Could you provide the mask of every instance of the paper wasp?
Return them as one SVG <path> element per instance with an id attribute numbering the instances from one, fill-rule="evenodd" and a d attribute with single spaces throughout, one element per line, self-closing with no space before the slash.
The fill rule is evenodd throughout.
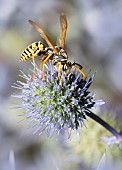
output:
<path id="1" fill-rule="evenodd" d="M 22 52 L 21 56 L 20 61 L 24 61 L 29 59 L 32 58 L 34 65 L 34 72 L 36 69 L 35 57 L 38 56 L 42 55 L 41 59 L 40 60 L 40 69 L 42 70 L 42 74 L 40 80 L 42 80 L 44 76 L 44 65 L 49 59 L 52 60 L 53 65 L 56 67 L 58 73 L 58 77 L 60 80 L 60 71 L 63 71 L 66 76 L 70 71 L 73 67 L 74 68 L 79 71 L 82 75 L 84 80 L 86 78 L 86 74 L 82 71 L 82 66 L 79 64 L 74 62 L 74 63 L 69 62 L 68 60 L 68 56 L 65 50 L 64 49 L 64 45 L 66 36 L 67 26 L 67 20 L 65 15 L 61 13 L 60 18 L 60 31 L 58 41 L 58 45 L 56 46 L 55 47 L 46 34 L 36 23 L 31 20 L 29 20 L 29 23 L 40 33 L 43 38 L 47 43 L 49 47 L 45 47 L 45 45 L 39 41 L 40 42 L 35 42 L 30 45 Z M 32 77 L 34 77 L 34 73 L 33 71 Z"/>

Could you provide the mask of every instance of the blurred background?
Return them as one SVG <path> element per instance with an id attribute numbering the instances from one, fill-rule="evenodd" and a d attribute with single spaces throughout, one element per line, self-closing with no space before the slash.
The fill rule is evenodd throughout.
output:
<path id="1" fill-rule="evenodd" d="M 11 97 L 11 94 L 19 92 L 17 90 L 12 88 L 13 83 L 22 79 L 18 76 L 21 70 L 27 74 L 32 66 L 30 61 L 24 62 L 19 62 L 19 59 L 22 52 L 32 42 L 40 40 L 46 44 L 37 31 L 33 29 L 31 25 L 27 22 L 30 18 L 40 25 L 45 31 L 53 42 L 55 45 L 59 31 L 59 18 L 61 11 L 66 14 L 68 22 L 68 28 L 65 48 L 69 56 L 69 60 L 73 62 L 74 60 L 82 65 L 87 74 L 91 68 L 93 73 L 97 72 L 91 91 L 93 90 L 96 94 L 95 98 L 104 100 L 107 103 L 98 110 L 94 110 L 95 113 L 108 122 L 119 132 L 122 127 L 122 46 L 122 0 L 81 0 L 27 0 L 0 0 L 0 170 L 6 170 L 10 169 L 9 153 L 13 149 L 15 156 L 16 170 L 69 170 L 88 170 L 96 168 L 105 150 L 105 144 L 98 141 L 101 136 L 111 135 L 105 131 L 106 130 L 96 123 L 89 119 L 86 123 L 87 128 L 83 127 L 81 130 L 81 142 L 79 143 L 75 134 L 72 134 L 71 141 L 61 139 L 57 140 L 54 138 L 48 139 L 45 134 L 39 135 L 33 135 L 33 129 L 28 127 L 27 119 L 19 123 L 23 118 L 19 115 L 24 112 L 13 108 L 19 101 Z M 107 149 L 111 170 L 115 169 L 120 170 L 122 166 L 122 153 L 117 146 L 112 146 Z"/>

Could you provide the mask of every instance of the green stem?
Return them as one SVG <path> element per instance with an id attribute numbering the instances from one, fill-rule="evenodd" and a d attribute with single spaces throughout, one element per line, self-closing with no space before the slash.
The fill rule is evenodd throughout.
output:
<path id="1" fill-rule="evenodd" d="M 86 115 L 92 119 L 97 122 L 105 128 L 112 134 L 117 138 L 120 137 L 120 134 L 112 127 L 106 122 L 100 118 L 100 117 L 96 115 L 92 112 L 88 110 L 87 109 Z"/>

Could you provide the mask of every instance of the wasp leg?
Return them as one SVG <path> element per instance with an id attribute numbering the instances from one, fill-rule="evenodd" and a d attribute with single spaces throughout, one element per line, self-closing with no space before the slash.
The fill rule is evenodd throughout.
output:
<path id="1" fill-rule="evenodd" d="M 76 68 L 76 70 L 82 74 L 84 80 L 85 78 L 86 80 L 86 75 L 82 70 L 80 67 L 79 69 L 77 65 L 72 65 L 72 68 Z"/>
<path id="2" fill-rule="evenodd" d="M 42 72 L 42 74 L 40 78 L 41 81 L 44 77 L 44 58 L 47 56 L 43 56 L 40 60 L 40 69 Z"/>
<path id="3" fill-rule="evenodd" d="M 36 68 L 36 63 L 34 59 L 36 56 L 32 56 L 32 60 L 34 65 L 34 69 L 31 76 L 30 80 L 31 82 L 34 77 Z"/>
<path id="4" fill-rule="evenodd" d="M 51 53 L 47 56 L 43 56 L 40 60 L 40 69 L 42 72 L 42 74 L 40 79 L 41 81 L 44 77 L 44 65 L 50 58 L 50 56 L 51 58 L 53 54 Z"/>
<path id="5" fill-rule="evenodd" d="M 58 79 L 61 80 L 61 77 L 60 72 L 62 68 L 61 62 L 59 62 L 56 64 L 56 68 L 58 72 Z"/>

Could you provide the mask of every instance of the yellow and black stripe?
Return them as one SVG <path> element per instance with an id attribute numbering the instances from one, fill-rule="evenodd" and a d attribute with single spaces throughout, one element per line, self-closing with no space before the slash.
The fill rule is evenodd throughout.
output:
<path id="1" fill-rule="evenodd" d="M 43 43 L 40 42 L 42 41 L 37 41 L 39 42 L 35 42 L 28 46 L 22 53 L 20 59 L 20 61 L 25 61 L 30 59 L 31 58 L 35 57 L 39 54 L 40 55 L 44 53 L 45 51 L 45 47 Z"/>

